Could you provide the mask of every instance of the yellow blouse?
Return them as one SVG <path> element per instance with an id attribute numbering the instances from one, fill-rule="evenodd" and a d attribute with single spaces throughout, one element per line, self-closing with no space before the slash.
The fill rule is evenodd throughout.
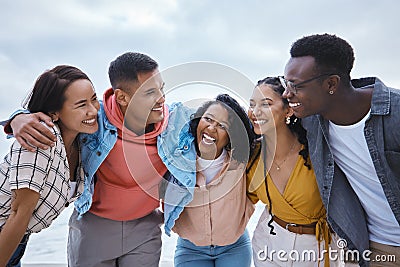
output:
<path id="1" fill-rule="evenodd" d="M 253 204 L 260 200 L 267 205 L 269 205 L 266 189 L 266 185 L 265 180 L 267 180 L 269 192 L 272 204 L 272 213 L 279 218 L 287 222 L 298 224 L 310 224 L 316 222 L 316 237 L 318 241 L 325 240 L 326 249 L 330 241 L 330 232 L 326 218 L 326 211 L 322 202 L 315 176 L 314 170 L 305 166 L 303 157 L 299 155 L 294 169 L 293 170 L 282 195 L 273 182 L 268 173 L 266 179 L 264 179 L 264 163 L 260 156 L 254 160 L 253 166 L 248 166 L 247 173 L 247 193 Z"/>

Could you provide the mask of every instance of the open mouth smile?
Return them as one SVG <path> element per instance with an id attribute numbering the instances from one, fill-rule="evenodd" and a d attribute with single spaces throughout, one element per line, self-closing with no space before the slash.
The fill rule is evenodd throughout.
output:
<path id="1" fill-rule="evenodd" d="M 210 145 L 214 144 L 216 141 L 216 139 L 205 133 L 203 133 L 202 136 L 202 140 L 205 144 Z"/>

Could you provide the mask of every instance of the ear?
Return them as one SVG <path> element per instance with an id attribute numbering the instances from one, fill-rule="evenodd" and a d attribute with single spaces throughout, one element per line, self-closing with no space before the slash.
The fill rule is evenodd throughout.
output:
<path id="1" fill-rule="evenodd" d="M 125 107 L 129 105 L 131 97 L 130 97 L 128 93 L 121 89 L 115 89 L 114 92 L 116 100 L 117 103 L 122 106 Z"/>
<path id="2" fill-rule="evenodd" d="M 53 122 L 57 122 L 59 119 L 59 112 L 50 112 L 49 114 Z"/>
<path id="3" fill-rule="evenodd" d="M 327 81 L 328 85 L 328 91 L 331 95 L 335 93 L 339 86 L 340 80 L 340 76 L 338 75 L 331 75 L 328 79 Z"/>

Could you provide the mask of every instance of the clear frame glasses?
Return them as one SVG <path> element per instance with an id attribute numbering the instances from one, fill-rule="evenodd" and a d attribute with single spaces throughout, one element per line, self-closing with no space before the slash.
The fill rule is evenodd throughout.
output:
<path id="1" fill-rule="evenodd" d="M 324 76 L 328 76 L 333 75 L 335 74 L 322 74 L 315 77 L 313 77 L 304 81 L 300 82 L 296 84 L 286 79 L 282 76 L 278 76 L 280 82 L 284 89 L 294 94 L 297 94 L 298 86 L 303 85 L 307 83 L 320 78 Z"/>

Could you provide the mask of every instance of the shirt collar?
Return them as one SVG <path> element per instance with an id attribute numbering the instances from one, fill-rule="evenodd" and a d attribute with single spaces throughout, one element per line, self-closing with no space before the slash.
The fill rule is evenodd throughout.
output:
<path id="1" fill-rule="evenodd" d="M 356 88 L 368 88 L 373 87 L 373 91 L 371 105 L 371 115 L 388 115 L 390 111 L 390 93 L 389 88 L 385 86 L 383 82 L 379 79 L 375 77 L 366 77 L 368 78 L 354 79 L 351 81 L 352 85 Z"/>

